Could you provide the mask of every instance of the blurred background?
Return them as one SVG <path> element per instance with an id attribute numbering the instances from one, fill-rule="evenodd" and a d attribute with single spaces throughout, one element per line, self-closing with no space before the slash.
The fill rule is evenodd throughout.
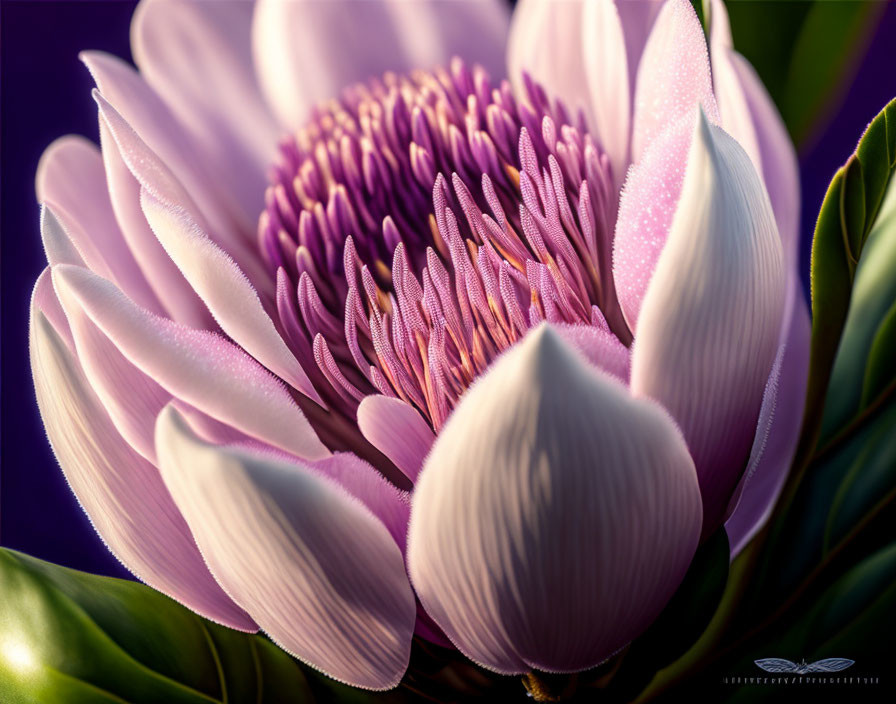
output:
<path id="1" fill-rule="evenodd" d="M 83 49 L 103 50 L 129 60 L 129 21 L 136 3 L 129 0 L 59 2 L 2 0 L 0 9 L 0 227 L 2 353 L 0 423 L 0 544 L 50 561 L 91 572 L 126 577 L 130 576 L 104 547 L 69 490 L 51 452 L 37 410 L 28 361 L 28 304 L 33 282 L 46 264 L 38 231 L 38 206 L 34 197 L 34 175 L 41 152 L 55 137 L 75 132 L 98 142 L 96 106 L 89 94 L 94 84 L 76 55 Z M 896 4 L 885 2 L 757 2 L 728 2 L 735 47 L 753 63 L 779 107 L 799 151 L 802 188 L 802 257 L 805 279 L 815 218 L 831 176 L 852 152 L 865 126 L 896 93 Z"/>

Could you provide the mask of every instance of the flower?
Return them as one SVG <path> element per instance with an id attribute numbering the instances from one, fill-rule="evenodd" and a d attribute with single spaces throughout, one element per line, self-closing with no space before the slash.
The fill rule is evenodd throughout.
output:
<path id="1" fill-rule="evenodd" d="M 413 634 L 450 647 L 497 672 L 574 671 L 597 665 L 642 632 L 658 615 L 684 576 L 699 541 L 726 521 L 735 551 L 757 530 L 780 488 L 800 421 L 808 326 L 795 263 L 798 196 L 792 145 L 750 65 L 732 51 L 723 5 L 712 3 L 710 59 L 698 18 L 685 0 L 654 4 L 521 1 L 509 32 L 508 71 L 515 84 L 498 81 L 508 18 L 501 2 L 177 2 L 144 0 L 133 19 L 133 44 L 139 71 L 98 52 L 82 56 L 95 79 L 102 150 L 80 138 L 66 137 L 47 148 L 36 177 L 48 266 L 36 283 L 32 301 L 31 357 L 38 402 L 51 444 L 73 491 L 111 551 L 139 578 L 211 620 L 250 632 L 262 627 L 282 648 L 339 680 L 374 690 L 394 687 L 407 667 Z"/>

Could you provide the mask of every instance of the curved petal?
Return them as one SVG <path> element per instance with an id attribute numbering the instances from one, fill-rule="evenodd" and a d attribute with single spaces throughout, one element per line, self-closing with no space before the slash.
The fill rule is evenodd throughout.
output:
<path id="1" fill-rule="evenodd" d="M 50 206 L 85 263 L 96 272 L 113 280 L 141 305 L 155 312 L 161 311 L 158 300 L 152 291 L 120 232 L 110 202 L 102 158 L 99 149 L 91 142 L 79 136 L 67 136 L 58 139 L 45 149 L 38 166 L 36 180 L 36 194 L 39 202 Z"/>
<path id="2" fill-rule="evenodd" d="M 466 394 L 437 439 L 412 496 L 408 559 L 413 584 L 425 609 L 461 651 L 484 666 L 507 675 L 537 669 L 552 672 L 578 671 L 598 664 L 635 637 L 652 622 L 680 583 L 698 544 L 701 521 L 700 496 L 694 466 L 680 433 L 666 412 L 650 400 L 633 398 L 622 384 L 589 365 L 548 326 L 542 325 L 505 353 Z"/>
<path id="3" fill-rule="evenodd" d="M 173 320 L 197 329 L 214 329 L 216 324 L 209 311 L 164 249 L 150 228 L 140 204 L 140 185 L 122 158 L 117 144 L 104 120 L 99 119 L 101 148 L 112 207 L 123 236 L 146 278 L 164 309 Z"/>
<path id="4" fill-rule="evenodd" d="M 744 149 L 750 157 L 757 172 L 763 174 L 756 131 L 735 63 L 735 56 L 727 11 L 722 0 L 710 0 L 710 51 L 714 92 L 717 99 L 722 126 Z"/>
<path id="5" fill-rule="evenodd" d="M 30 337 L 31 363 L 39 409 L 51 444 L 69 485 L 105 544 L 127 568 L 147 584 L 179 601 L 209 619 L 241 630 L 256 631 L 255 623 L 224 594 L 209 572 L 187 526 L 171 498 L 156 468 L 133 451 L 119 436 L 83 374 L 77 362 L 42 312 L 32 307 Z"/>
<path id="6" fill-rule="evenodd" d="M 50 265 L 63 264 L 71 264 L 79 266 L 87 266 L 77 246 L 70 238 L 54 213 L 52 205 L 48 206 L 44 204 L 41 208 L 40 221 L 40 231 L 46 259 Z"/>
<path id="7" fill-rule="evenodd" d="M 415 618 L 415 604 L 400 552 L 385 526 L 360 503 L 331 482 L 301 466 L 269 460 L 244 452 L 212 446 L 199 440 L 173 408 L 169 407 L 160 414 L 155 433 L 162 477 L 192 530 L 213 574 L 236 602 L 244 607 L 277 644 L 303 661 L 344 682 L 369 689 L 388 689 L 396 685 L 407 667 Z"/>
<path id="8" fill-rule="evenodd" d="M 178 181 L 183 184 L 213 230 L 233 248 L 244 247 L 250 242 L 254 233 L 254 223 L 237 207 L 237 201 L 223 186 L 219 176 L 206 165 L 195 146 L 170 110 L 132 67 L 116 57 L 100 52 L 82 52 L 81 56 L 102 95 L 174 173 Z"/>
<path id="9" fill-rule="evenodd" d="M 703 29 L 691 4 L 685 0 L 668 0 L 659 12 L 645 47 L 638 70 L 635 94 L 632 152 L 633 162 L 638 162 L 652 141 L 660 135 L 670 123 L 685 115 L 692 115 L 695 105 L 700 105 L 712 123 L 718 124 L 718 109 L 713 95 L 709 61 Z"/>
<path id="10" fill-rule="evenodd" d="M 630 372 L 630 350 L 622 344 L 616 336 L 607 330 L 588 325 L 563 324 L 556 327 L 556 332 L 568 343 L 578 350 L 593 365 L 616 378 L 627 385 L 629 380 Z"/>
<path id="11" fill-rule="evenodd" d="M 206 235 L 192 210 L 189 198 L 173 175 L 124 120 L 101 96 L 97 96 L 102 117 L 119 146 L 122 156 L 142 186 L 141 205 L 149 223 L 160 242 L 213 314 L 223 331 L 272 371 L 314 400 L 323 403 L 301 366 L 289 350 L 264 308 L 254 287 L 237 264 Z"/>
<path id="12" fill-rule="evenodd" d="M 701 111 L 692 143 L 680 202 L 642 306 L 632 358 L 631 391 L 657 399 L 680 424 L 697 468 L 704 508 L 704 532 L 712 531 L 721 522 L 727 503 L 744 470 L 756 427 L 764 388 L 777 351 L 786 289 L 781 246 L 767 193 L 748 156 L 730 136 L 707 122 Z"/>
<path id="13" fill-rule="evenodd" d="M 238 198 L 243 211 L 251 221 L 264 207 L 265 170 L 276 154 L 279 130 L 262 97 L 254 74 L 251 51 L 251 26 L 253 3 L 245 1 L 213 3 L 201 0 L 143 0 L 135 11 L 131 28 L 131 41 L 135 62 L 148 83 L 162 98 L 186 129 L 203 158 L 222 179 L 230 192 Z"/>
<path id="14" fill-rule="evenodd" d="M 53 288 L 51 274 L 51 267 L 47 266 L 41 273 L 36 280 L 31 299 L 30 309 L 33 316 L 36 312 L 40 312 L 46 318 L 53 330 L 57 334 L 71 354 L 75 354 L 75 343 L 65 314 Z M 33 332 L 34 325 L 32 320 L 31 328 Z"/>
<path id="15" fill-rule="evenodd" d="M 357 411 L 357 420 L 360 431 L 369 442 L 387 457 L 413 482 L 421 470 L 424 460 L 436 438 L 433 430 L 416 409 L 400 399 L 387 397 L 382 395 L 372 395 L 364 398 L 359 405 Z"/>
<path id="16" fill-rule="evenodd" d="M 217 419 L 297 456 L 312 460 L 327 457 L 330 453 L 321 442 L 285 387 L 244 352 L 221 336 L 205 331 L 193 330 L 156 316 L 138 307 L 109 282 L 80 267 L 61 265 L 53 268 L 54 285 L 66 307 L 77 306 L 134 366 L 173 395 Z"/>
<path id="17" fill-rule="evenodd" d="M 637 71 L 644 49 L 657 16 L 665 0 L 616 0 L 615 4 L 621 21 L 625 41 L 629 78 L 630 91 L 633 97 L 636 84 Z"/>
<path id="18" fill-rule="evenodd" d="M 296 129 L 307 119 L 314 104 L 338 97 L 346 87 L 388 71 L 405 72 L 445 65 L 455 53 L 468 61 L 482 64 L 495 80 L 503 75 L 503 60 L 509 14 L 509 6 L 499 0 L 458 0 L 454 2 L 385 0 L 374 2 L 351 0 L 260 0 L 256 5 L 252 31 L 253 47 L 259 82 L 270 104 L 286 129 Z"/>
<path id="19" fill-rule="evenodd" d="M 725 524 L 733 557 L 737 555 L 764 525 L 774 506 L 789 472 L 801 430 L 808 376 L 809 345 L 811 326 L 807 306 L 803 298 L 801 285 L 798 279 L 791 281 L 789 296 L 790 303 L 782 338 L 783 352 L 774 407 L 774 416 L 764 438 L 764 451 L 744 480 L 737 504 Z"/>
<path id="20" fill-rule="evenodd" d="M 622 191 L 613 242 L 613 278 L 619 302 L 629 329 L 637 336 L 638 319 L 644 296 L 666 242 L 681 192 L 693 130 L 693 114 L 681 117 L 656 138 L 639 162 L 631 167 Z"/>

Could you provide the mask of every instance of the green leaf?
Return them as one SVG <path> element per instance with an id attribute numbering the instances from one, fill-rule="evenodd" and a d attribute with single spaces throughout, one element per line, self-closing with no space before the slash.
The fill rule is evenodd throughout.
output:
<path id="1" fill-rule="evenodd" d="M 207 621 L 163 595 L 139 583 L 81 573 L 5 549 L 0 550 L 0 701 L 4 704 L 47 704 L 51 702 L 127 704 L 298 704 L 306 702 L 344 702 L 401 701 L 396 694 L 371 694 L 343 686 L 298 663 L 263 636 L 240 633 Z"/>

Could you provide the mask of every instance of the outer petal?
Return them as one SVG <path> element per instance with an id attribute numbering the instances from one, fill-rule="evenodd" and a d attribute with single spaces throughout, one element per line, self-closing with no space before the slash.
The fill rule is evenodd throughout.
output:
<path id="1" fill-rule="evenodd" d="M 809 348 L 811 325 L 800 282 L 791 278 L 787 322 L 783 337 L 783 352 L 772 421 L 763 440 L 764 450 L 745 478 L 737 504 L 725 525 L 731 547 L 732 556 L 736 556 L 764 525 L 773 508 L 787 477 L 796 448 L 802 423 L 808 372 Z"/>
<path id="2" fill-rule="evenodd" d="M 385 0 L 374 2 L 359 0 L 260 0 L 256 6 L 253 28 L 253 47 L 260 84 L 269 102 L 285 127 L 294 129 L 305 121 L 313 104 L 338 96 L 349 85 L 389 71 L 408 72 L 414 69 L 429 69 L 446 64 L 455 53 L 470 62 L 482 63 L 495 79 L 503 74 L 503 59 L 509 13 L 509 5 L 499 0 L 458 0 L 454 2 Z"/>
<path id="3" fill-rule="evenodd" d="M 151 314 L 135 305 L 109 282 L 79 267 L 60 265 L 53 269 L 54 284 L 68 310 L 83 312 L 135 367 L 170 393 L 217 419 L 297 456 L 313 460 L 329 456 L 329 452 L 319 440 L 308 422 L 284 386 L 241 350 L 220 336 L 209 332 L 192 330 Z"/>
<path id="4" fill-rule="evenodd" d="M 382 395 L 373 395 L 363 398 L 357 410 L 357 419 L 359 428 L 366 439 L 386 456 L 413 482 L 422 468 L 424 460 L 435 440 L 433 430 L 416 409 L 400 399 L 387 397 Z"/>
<path id="5" fill-rule="evenodd" d="M 101 96 L 97 96 L 102 117 L 119 146 L 122 156 L 142 185 L 141 203 L 150 225 L 165 249 L 206 304 L 224 331 L 264 365 L 314 400 L 321 402 L 309 379 L 278 333 L 252 285 L 235 262 L 206 235 L 197 219 L 188 196 L 174 177 L 123 119 Z"/>
<path id="6" fill-rule="evenodd" d="M 692 6 L 687 0 L 668 0 L 661 9 L 646 45 L 638 70 L 635 97 L 632 148 L 633 160 L 637 163 L 652 141 L 662 133 L 668 125 L 682 116 L 691 114 L 696 104 L 700 104 L 713 124 L 718 123 L 718 112 L 712 89 L 709 60 L 703 30 Z"/>
<path id="7" fill-rule="evenodd" d="M 110 203 L 101 154 L 94 144 L 79 136 L 67 136 L 56 140 L 44 151 L 38 166 L 36 181 L 36 193 L 38 201 L 48 205 L 53 209 L 57 222 L 61 221 L 68 236 L 86 264 L 98 273 L 113 280 L 141 305 L 155 312 L 161 312 L 158 300 L 152 291 L 120 232 Z"/>
<path id="8" fill-rule="evenodd" d="M 203 616 L 241 630 L 256 630 L 253 621 L 223 593 L 207 569 L 188 528 L 166 489 L 156 468 L 135 453 L 119 436 L 84 376 L 77 361 L 41 311 L 32 307 L 30 342 L 31 363 L 39 409 L 51 444 L 70 486 L 104 542 L 129 570 L 151 586 L 183 603 Z"/>
<path id="9" fill-rule="evenodd" d="M 785 278 L 781 248 L 768 196 L 746 153 L 723 130 L 709 125 L 701 111 L 691 149 L 681 199 L 664 248 L 643 302 L 632 359 L 631 390 L 659 400 L 680 424 L 697 467 L 704 507 L 704 532 L 710 531 L 721 522 L 726 505 L 745 467 L 758 417 L 764 388 L 776 353 L 784 306 Z"/>
<path id="10" fill-rule="evenodd" d="M 214 575 L 234 600 L 248 610 L 259 624 L 283 649 L 337 679 L 367 689 L 389 689 L 397 684 L 407 665 L 415 619 L 415 602 L 404 568 L 401 553 L 384 525 L 360 503 L 333 484 L 305 468 L 207 444 L 197 438 L 171 406 L 158 417 L 156 440 L 162 475 L 174 499 L 187 520 Z"/>
<path id="11" fill-rule="evenodd" d="M 692 461 L 679 431 L 664 410 L 648 400 L 632 398 L 623 385 L 589 365 L 545 324 L 509 351 L 469 390 L 439 436 L 413 493 L 408 558 L 413 583 L 423 606 L 461 651 L 480 664 L 505 674 L 520 673 L 536 668 L 547 671 L 577 671 L 596 665 L 639 634 L 658 614 L 681 581 L 697 546 L 701 525 L 699 491 Z"/>
<path id="12" fill-rule="evenodd" d="M 247 0 L 214 3 L 200 0 L 143 0 L 134 15 L 131 31 L 133 53 L 140 72 L 180 120 L 205 159 L 238 198 L 245 214 L 253 220 L 263 208 L 263 195 L 266 184 L 265 169 L 275 155 L 279 130 L 261 95 L 254 73 L 251 52 L 251 23 L 253 4 Z"/>

